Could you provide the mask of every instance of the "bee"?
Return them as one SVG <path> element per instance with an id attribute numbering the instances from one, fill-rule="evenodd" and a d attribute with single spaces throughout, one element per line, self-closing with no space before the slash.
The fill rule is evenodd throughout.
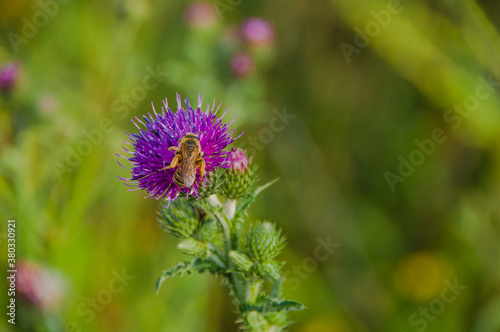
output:
<path id="1" fill-rule="evenodd" d="M 169 151 L 176 151 L 174 157 L 169 165 L 161 169 L 162 170 L 178 167 L 175 172 L 173 178 L 173 182 L 180 187 L 191 187 L 195 181 L 197 168 L 199 168 L 201 179 L 204 176 L 206 164 L 203 158 L 204 154 L 201 150 L 200 142 L 197 134 L 191 133 L 186 133 L 182 138 L 178 140 L 178 147 L 173 146 L 169 148 Z"/>

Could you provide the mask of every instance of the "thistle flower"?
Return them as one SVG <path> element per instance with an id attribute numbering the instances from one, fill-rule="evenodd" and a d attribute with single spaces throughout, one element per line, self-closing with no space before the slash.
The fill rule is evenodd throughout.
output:
<path id="1" fill-rule="evenodd" d="M 11 91 L 17 82 L 19 74 L 19 66 L 17 62 L 11 62 L 4 64 L 0 69 L 0 90 L 5 91 Z"/>
<path id="2" fill-rule="evenodd" d="M 243 39 L 250 44 L 256 46 L 268 46 L 272 44 L 274 40 L 274 35 L 275 35 L 273 26 L 267 21 L 263 19 L 259 18 L 249 18 L 242 26 L 241 31 Z"/>
<path id="3" fill-rule="evenodd" d="M 208 104 L 205 112 L 201 111 L 202 103 L 202 97 L 198 97 L 198 105 L 195 110 L 190 106 L 189 101 L 185 98 L 186 110 L 181 105 L 181 97 L 177 93 L 177 112 L 171 111 L 165 98 L 161 114 L 156 113 L 153 105 L 154 117 L 148 112 L 149 117 L 143 116 L 144 122 L 135 116 L 136 121 L 131 120 L 139 130 L 139 134 L 127 134 L 131 141 L 126 143 L 134 146 L 134 151 L 129 151 L 124 147 L 125 152 L 132 153 L 132 157 L 119 156 L 127 159 L 132 165 L 132 177 L 127 179 L 121 178 L 126 184 L 136 188 L 130 190 L 145 190 L 150 194 L 145 197 L 153 197 L 157 199 L 164 199 L 171 201 L 175 199 L 182 193 L 198 197 L 198 190 L 207 184 L 207 176 L 219 167 L 224 168 L 228 167 L 227 156 L 228 152 L 222 151 L 237 138 L 232 138 L 233 131 L 229 132 L 229 126 L 233 121 L 227 124 L 221 123 L 225 113 L 219 118 L 215 117 L 221 104 L 215 109 L 215 99 L 211 109 Z M 195 179 L 192 185 L 183 187 L 174 182 L 174 175 L 180 166 L 175 163 L 174 167 L 170 168 L 176 152 L 179 148 L 179 141 L 188 133 L 197 136 L 199 140 L 200 155 L 204 162 L 204 176 L 202 177 L 200 164 L 192 165 L 191 171 Z M 144 129 L 139 126 L 137 122 L 143 125 Z"/>
<path id="4" fill-rule="evenodd" d="M 16 288 L 23 298 L 39 309 L 46 310 L 57 306 L 61 301 L 64 296 L 65 291 L 61 277 L 61 276 L 34 263 L 24 261 L 19 263 L 18 262 L 16 277 Z"/>
<path id="5" fill-rule="evenodd" d="M 255 68 L 253 59 L 250 55 L 246 53 L 241 52 L 236 54 L 231 58 L 230 63 L 230 67 L 232 71 L 236 76 L 243 77 L 249 76 L 253 73 Z"/>
<path id="6" fill-rule="evenodd" d="M 213 4 L 209 2 L 200 1 L 190 4 L 185 13 L 185 18 L 188 24 L 194 27 L 201 28 L 207 28 L 213 26 L 216 22 L 218 18 L 218 15 L 215 8 Z"/>

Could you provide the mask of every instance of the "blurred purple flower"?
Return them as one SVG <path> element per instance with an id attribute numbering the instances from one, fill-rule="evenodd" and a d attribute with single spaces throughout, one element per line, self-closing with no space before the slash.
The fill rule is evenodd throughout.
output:
<path id="1" fill-rule="evenodd" d="M 240 77 L 245 77 L 251 75 L 254 71 L 255 67 L 253 58 L 247 53 L 240 52 L 236 54 L 232 57 L 230 61 L 230 65 L 232 72 L 236 75 Z"/>
<path id="2" fill-rule="evenodd" d="M 239 148 L 235 148 L 233 147 L 230 152 L 229 155 L 229 167 L 233 170 L 238 170 L 242 172 L 244 172 L 247 168 L 249 164 L 249 160 L 244 150 L 243 150 Z"/>
<path id="3" fill-rule="evenodd" d="M 17 83 L 19 75 L 19 64 L 16 62 L 11 62 L 4 64 L 0 69 L 0 90 L 4 91 L 8 91 L 12 90 L 16 83 Z"/>
<path id="4" fill-rule="evenodd" d="M 227 152 L 221 151 L 239 137 L 232 138 L 233 131 L 229 132 L 229 125 L 235 121 L 225 124 L 221 123 L 225 113 L 219 118 L 215 117 L 221 105 L 220 103 L 214 113 L 215 99 L 211 110 L 208 104 L 205 112 L 201 111 L 203 97 L 199 96 L 197 109 L 193 109 L 190 105 L 188 99 L 185 99 L 186 109 L 181 106 L 181 97 L 177 93 L 177 109 L 175 113 L 168 108 L 168 103 L 165 99 L 161 114 L 157 114 L 153 105 L 154 117 L 148 112 L 149 117 L 143 116 L 144 122 L 136 117 L 135 119 L 146 128 L 142 129 L 132 120 L 136 126 L 140 130 L 139 134 L 127 134 L 132 143 L 126 142 L 134 147 L 134 151 L 129 151 L 124 147 L 125 152 L 132 154 L 132 158 L 118 155 L 126 159 L 132 164 L 132 177 L 128 179 L 120 178 L 127 185 L 137 187 L 131 190 L 143 189 L 149 193 L 148 197 L 153 197 L 157 199 L 166 199 L 171 201 L 177 198 L 181 193 L 192 194 L 196 197 L 200 186 L 205 186 L 207 179 L 206 175 L 214 171 L 216 167 L 228 168 Z M 188 133 L 193 133 L 198 135 L 205 165 L 205 175 L 202 179 L 196 170 L 196 179 L 191 187 L 180 187 L 172 181 L 176 168 L 165 169 L 172 161 L 176 152 L 168 149 L 178 145 L 178 140 Z"/>
<path id="5" fill-rule="evenodd" d="M 214 6 L 212 3 L 200 1 L 190 4 L 185 13 L 185 17 L 188 24 L 192 26 L 202 28 L 206 28 L 214 25 L 218 19 L 218 15 Z"/>
<path id="6" fill-rule="evenodd" d="M 263 19 L 259 18 L 251 18 L 243 23 L 241 30 L 242 36 L 245 41 L 252 45 L 259 46 L 268 46 L 272 44 L 274 40 L 275 35 L 273 26 L 267 21 Z"/>
<path id="7" fill-rule="evenodd" d="M 45 310 L 50 309 L 58 305 L 65 295 L 65 289 L 63 281 L 60 275 L 53 272 L 35 263 L 22 261 L 17 264 L 16 283 L 16 289 L 20 295 L 33 305 L 40 309 Z"/>

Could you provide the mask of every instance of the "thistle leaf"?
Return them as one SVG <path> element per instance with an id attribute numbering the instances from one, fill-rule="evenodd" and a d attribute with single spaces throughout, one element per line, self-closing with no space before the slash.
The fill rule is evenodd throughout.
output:
<path id="1" fill-rule="evenodd" d="M 248 209 L 249 206 L 254 202 L 256 198 L 262 191 L 266 189 L 279 180 L 279 178 L 275 178 L 277 179 L 272 180 L 265 184 L 256 188 L 253 192 L 246 196 L 238 205 L 236 211 L 236 215 L 239 215 Z"/>
<path id="2" fill-rule="evenodd" d="M 160 287 L 164 281 L 170 278 L 179 276 L 188 275 L 196 271 L 200 273 L 208 270 L 211 274 L 215 274 L 221 272 L 216 264 L 212 260 L 208 259 L 203 259 L 197 258 L 192 261 L 188 262 L 182 262 L 171 268 L 167 270 L 163 271 L 162 275 L 158 279 L 155 285 L 155 288 L 158 294 Z"/>
<path id="3" fill-rule="evenodd" d="M 240 306 L 240 310 L 243 312 L 255 311 L 261 313 L 275 312 L 288 311 L 297 311 L 302 310 L 307 308 L 301 303 L 296 301 L 287 300 L 279 301 L 267 298 L 262 303 L 256 304 L 250 304 L 246 303 Z"/>
<path id="4" fill-rule="evenodd" d="M 254 195 L 255 197 L 261 192 L 269 187 L 275 183 L 279 180 L 279 178 L 275 178 L 277 179 L 274 179 L 261 186 L 257 187 L 255 191 L 254 190 Z"/>

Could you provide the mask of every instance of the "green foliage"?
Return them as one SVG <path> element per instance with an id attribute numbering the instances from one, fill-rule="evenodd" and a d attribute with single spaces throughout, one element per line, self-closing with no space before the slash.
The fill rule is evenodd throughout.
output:
<path id="1" fill-rule="evenodd" d="M 258 299 L 257 304 L 246 304 L 241 306 L 240 309 L 242 312 L 255 311 L 262 313 L 274 312 L 287 311 L 299 311 L 305 309 L 305 306 L 299 302 L 287 300 L 281 301 L 277 301 L 263 296 Z"/>
<path id="2" fill-rule="evenodd" d="M 269 222 L 258 222 L 250 226 L 249 231 L 245 233 L 241 230 L 245 222 L 244 213 L 249 206 L 249 202 L 253 201 L 262 190 L 270 186 L 274 181 L 250 191 L 246 187 L 243 195 L 234 195 L 236 191 L 230 192 L 228 188 L 236 188 L 242 184 L 241 177 L 228 176 L 224 176 L 224 189 L 219 191 L 226 201 L 226 208 L 223 208 L 218 195 L 212 195 L 206 198 L 175 200 L 168 208 L 164 206 L 160 207 L 160 223 L 165 230 L 175 236 L 184 239 L 176 246 L 185 254 L 196 257 L 193 261 L 181 263 L 163 273 L 157 283 L 156 289 L 169 277 L 188 275 L 194 271 L 202 272 L 207 270 L 213 274 L 219 274 L 228 285 L 244 324 L 244 328 L 250 331 L 280 331 L 289 324 L 286 318 L 286 312 L 300 310 L 304 308 L 299 302 L 280 300 L 282 275 L 281 268 L 284 263 L 273 260 L 284 249 L 286 240 L 282 232 Z M 261 284 L 266 282 L 273 282 L 269 295 Z M 247 179 L 245 183 L 253 185 L 254 179 Z M 241 198 L 245 196 L 244 200 L 233 200 L 235 196 Z"/>
<path id="3" fill-rule="evenodd" d="M 208 271 L 213 274 L 214 274 L 220 271 L 214 262 L 208 259 L 201 259 L 197 258 L 192 261 L 188 262 L 182 262 L 171 268 L 167 270 L 163 271 L 162 276 L 158 278 L 158 279 L 155 285 L 155 288 L 158 293 L 159 289 L 164 281 L 170 278 L 179 276 L 188 275 L 194 272 L 202 273 Z"/>

